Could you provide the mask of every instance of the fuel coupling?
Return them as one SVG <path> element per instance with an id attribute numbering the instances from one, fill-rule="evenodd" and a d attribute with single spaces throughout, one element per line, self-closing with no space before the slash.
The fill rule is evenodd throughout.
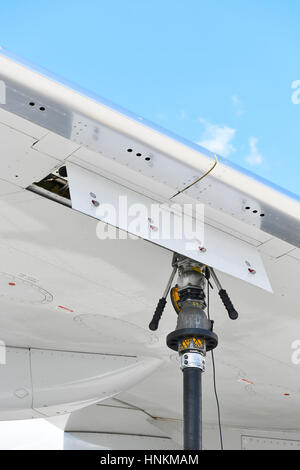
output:
<path id="1" fill-rule="evenodd" d="M 195 367 L 205 371 L 205 360 L 206 352 L 216 347 L 218 343 L 217 335 L 213 331 L 213 322 L 207 318 L 205 311 L 206 305 L 206 297 L 205 292 L 206 286 L 205 267 L 206 266 L 177 254 L 176 261 L 178 272 L 178 277 L 177 284 L 171 291 L 171 297 L 173 305 L 178 316 L 176 329 L 167 336 L 167 344 L 169 348 L 179 353 L 181 366 L 182 370 L 186 368 Z"/>

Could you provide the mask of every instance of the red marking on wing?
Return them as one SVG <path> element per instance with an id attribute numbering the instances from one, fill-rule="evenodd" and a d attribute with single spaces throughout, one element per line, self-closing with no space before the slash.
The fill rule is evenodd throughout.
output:
<path id="1" fill-rule="evenodd" d="M 56 308 L 58 308 L 68 311 L 72 313 L 75 311 L 73 310 L 68 308 L 60 305 Z"/>

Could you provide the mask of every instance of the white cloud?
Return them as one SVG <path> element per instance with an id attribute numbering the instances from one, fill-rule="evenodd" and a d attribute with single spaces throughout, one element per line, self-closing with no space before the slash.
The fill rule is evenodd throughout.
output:
<path id="1" fill-rule="evenodd" d="M 241 116 L 245 113 L 242 101 L 239 99 L 237 95 L 233 95 L 235 96 L 232 96 L 232 100 L 235 110 L 237 116 Z"/>
<path id="2" fill-rule="evenodd" d="M 211 151 L 216 153 L 222 156 L 226 157 L 235 151 L 235 149 L 231 142 L 235 138 L 236 130 L 227 126 L 214 125 L 202 119 L 199 121 L 204 125 L 205 129 L 201 139 L 198 144 L 206 148 Z"/>
<path id="3" fill-rule="evenodd" d="M 250 151 L 248 155 L 246 156 L 245 160 L 251 165 L 259 165 L 261 164 L 263 160 L 262 156 L 259 151 L 257 146 L 258 140 L 256 137 L 251 137 L 249 140 Z"/>

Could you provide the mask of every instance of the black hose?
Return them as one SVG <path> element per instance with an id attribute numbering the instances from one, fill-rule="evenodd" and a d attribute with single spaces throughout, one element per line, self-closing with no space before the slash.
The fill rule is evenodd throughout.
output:
<path id="1" fill-rule="evenodd" d="M 184 450 L 202 450 L 202 392 L 201 388 L 202 378 L 202 372 L 200 368 L 184 368 L 183 371 L 184 406 Z"/>

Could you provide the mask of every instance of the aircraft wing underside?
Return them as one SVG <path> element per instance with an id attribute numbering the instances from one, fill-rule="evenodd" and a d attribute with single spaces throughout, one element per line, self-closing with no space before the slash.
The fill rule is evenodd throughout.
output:
<path id="1" fill-rule="evenodd" d="M 167 242 L 154 242 L 148 237 L 99 240 L 98 234 L 99 225 L 115 225 L 120 233 L 127 228 L 113 221 L 103 222 L 94 211 L 91 201 L 113 203 L 118 195 L 126 195 L 133 202 L 146 204 L 150 201 L 165 206 L 171 203 L 204 205 L 204 240 L 200 240 L 192 257 L 216 268 L 240 313 L 239 321 L 233 323 L 228 320 L 217 296 L 212 293 L 211 310 L 221 342 L 216 353 L 219 392 L 221 396 L 223 424 L 230 430 L 233 441 L 239 436 L 259 433 L 274 439 L 289 431 L 292 440 L 299 431 L 299 366 L 291 360 L 300 327 L 298 300 L 300 269 L 300 199 L 232 166 L 221 157 L 213 170 L 198 183 L 192 184 L 210 170 L 214 162 L 214 155 L 204 149 L 175 138 L 144 122 L 12 60 L 7 55 L 0 55 L 0 337 L 3 353 L 0 357 L 0 419 L 13 419 L 64 415 L 69 418 L 64 427 L 75 439 L 85 440 L 87 433 L 95 433 L 88 443 L 129 447 L 128 435 L 136 437 L 136 445 L 160 448 L 178 448 L 181 434 L 181 389 L 177 358 L 165 345 L 165 335 L 175 327 L 176 315 L 169 302 L 158 332 L 149 332 L 148 324 L 170 274 L 173 250 L 185 254 L 183 247 Z M 208 361 L 204 391 L 204 419 L 208 436 L 215 436 L 216 413 L 213 395 L 211 365 Z M 65 178 L 58 173 L 65 165 L 68 171 Z"/>

